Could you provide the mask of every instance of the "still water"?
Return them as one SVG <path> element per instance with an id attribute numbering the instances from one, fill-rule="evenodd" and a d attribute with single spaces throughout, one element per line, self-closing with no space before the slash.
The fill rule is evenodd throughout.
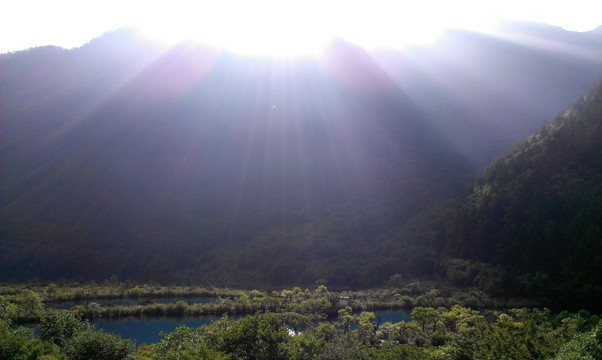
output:
<path id="1" fill-rule="evenodd" d="M 73 301 L 49 302 L 45 304 L 47 308 L 64 309 L 70 309 L 74 306 L 78 306 L 79 305 L 84 306 L 91 302 L 95 302 L 102 306 L 108 306 L 112 305 L 119 306 L 136 305 L 150 301 L 153 303 L 159 303 L 168 304 L 175 303 L 182 300 L 188 304 L 198 304 L 196 303 L 206 304 L 217 301 L 217 297 L 202 297 L 198 296 L 196 297 L 176 297 L 154 298 L 128 298 L 106 299 L 81 299 Z"/>
<path id="2" fill-rule="evenodd" d="M 169 333 L 175 330 L 179 326 L 184 325 L 190 327 L 199 327 L 203 325 L 211 324 L 212 322 L 221 318 L 221 316 L 215 315 L 208 315 L 206 316 L 191 318 L 177 318 L 173 317 L 157 318 L 131 318 L 116 320 L 103 320 L 95 321 L 96 328 L 127 338 L 135 340 L 138 344 L 147 343 L 147 344 L 159 342 L 161 332 Z M 236 319 L 241 317 L 230 316 L 231 319 Z"/>
<path id="3" fill-rule="evenodd" d="M 96 327 L 110 333 L 120 335 L 121 337 L 135 340 L 139 345 L 143 343 L 155 343 L 160 341 L 160 332 L 168 333 L 174 331 L 178 326 L 183 325 L 190 327 L 197 327 L 208 324 L 222 317 L 218 315 L 206 315 L 206 316 L 190 318 L 177 318 L 173 317 L 159 318 L 132 318 L 117 320 L 100 320 L 95 322 Z M 401 321 L 410 321 L 410 313 L 404 310 L 375 310 L 374 315 L 380 320 L 380 324 L 387 322 L 395 323 Z M 245 315 L 230 315 L 229 319 L 239 319 Z M 327 320 L 334 321 L 338 320 L 334 317 Z"/>

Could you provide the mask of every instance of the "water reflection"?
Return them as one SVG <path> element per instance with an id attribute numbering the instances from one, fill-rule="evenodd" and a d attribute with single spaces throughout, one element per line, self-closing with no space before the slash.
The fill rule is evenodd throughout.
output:
<path id="1" fill-rule="evenodd" d="M 190 318 L 183 317 L 177 318 L 173 317 L 155 318 L 131 318 L 115 320 L 100 320 L 95 322 L 96 327 L 107 332 L 119 335 L 124 338 L 129 338 L 135 340 L 138 344 L 147 343 L 155 343 L 160 341 L 160 332 L 168 333 L 174 331 L 178 326 L 183 325 L 190 327 L 198 327 L 209 324 L 216 320 L 220 319 L 222 315 L 205 315 L 205 316 Z M 409 312 L 402 310 L 375 310 L 374 313 L 378 321 L 380 318 L 380 324 L 387 322 L 396 323 L 400 321 L 407 321 L 411 320 Z M 229 315 L 229 319 L 240 319 L 246 315 Z M 332 322 L 338 320 L 334 317 L 326 320 Z"/>
<path id="2" fill-rule="evenodd" d="M 70 309 L 75 306 L 84 306 L 90 303 L 94 302 L 102 306 L 113 306 L 147 305 L 153 303 L 170 304 L 174 304 L 179 301 L 183 301 L 190 305 L 199 303 L 204 304 L 215 302 L 218 298 L 214 297 L 202 297 L 198 296 L 196 297 L 176 297 L 154 298 L 127 298 L 105 299 L 82 299 L 71 301 L 49 302 L 45 304 L 47 308 L 62 309 Z"/>
<path id="3" fill-rule="evenodd" d="M 95 322 L 96 328 L 115 334 L 120 335 L 121 337 L 135 340 L 139 345 L 143 343 L 156 343 L 160 341 L 160 332 L 170 333 L 175 330 L 178 326 L 183 325 L 190 327 L 198 327 L 209 324 L 216 320 L 220 319 L 221 315 L 207 315 L 202 317 L 192 318 L 175 318 L 171 317 L 161 318 L 131 318 L 116 320 L 100 320 Z M 242 316 L 230 316 L 231 319 L 237 319 Z"/>

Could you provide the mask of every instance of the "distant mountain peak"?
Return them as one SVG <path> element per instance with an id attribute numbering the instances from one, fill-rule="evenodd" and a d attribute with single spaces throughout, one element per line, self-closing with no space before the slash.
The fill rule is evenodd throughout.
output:
<path id="1" fill-rule="evenodd" d="M 420 232 L 408 225 L 437 203 L 457 195 L 472 170 L 465 159 L 490 159 L 558 110 L 557 105 L 570 102 L 600 74 L 599 47 L 593 46 L 591 60 L 552 52 L 493 36 L 464 32 L 452 33 L 432 48 L 415 49 L 410 53 L 394 53 L 395 61 L 383 62 L 362 48 L 339 39 L 327 49 L 323 59 L 305 58 L 289 62 L 211 51 L 185 44 L 164 48 L 128 29 L 106 34 L 77 49 L 40 48 L 0 57 L 1 150 L 0 279 L 69 276 L 144 278 L 162 277 L 176 280 L 239 281 L 244 278 L 276 284 L 294 280 L 310 284 L 321 276 L 337 284 L 375 284 L 393 274 L 417 271 L 407 257 L 412 252 L 410 241 L 429 247 L 421 237 L 438 236 L 440 230 Z M 287 273 L 267 259 L 276 259 L 283 264 L 299 264 Z M 106 254 L 89 250 L 104 248 L 116 249 Z M 391 264 L 379 270 L 370 266 L 381 263 Z"/>
<path id="2" fill-rule="evenodd" d="M 596 35 L 602 35 L 602 25 L 598 26 L 595 30 L 594 28 L 590 33 Z"/>
<path id="3" fill-rule="evenodd" d="M 339 38 L 333 41 L 328 47 L 324 57 L 325 66 L 334 78 L 349 89 L 355 92 L 379 95 L 389 92 L 397 87 L 393 81 L 374 59 L 370 55 L 367 51 L 358 46 Z"/>

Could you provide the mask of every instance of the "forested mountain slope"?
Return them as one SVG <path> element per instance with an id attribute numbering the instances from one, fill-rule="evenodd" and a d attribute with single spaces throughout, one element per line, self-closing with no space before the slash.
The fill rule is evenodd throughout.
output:
<path id="1" fill-rule="evenodd" d="M 363 50 L 342 41 L 333 43 L 322 61 L 311 58 L 280 62 L 265 58 L 247 59 L 185 43 L 160 53 L 128 33 L 99 39 L 78 50 L 42 48 L 4 56 L 1 67 L 9 74 L 1 78 L 4 139 L 2 146 L 2 222 L 0 267 L 3 279 L 59 276 L 103 279 L 114 274 L 126 278 L 199 281 L 241 285 L 261 283 L 312 283 L 321 276 L 340 284 L 360 282 L 366 285 L 375 279 L 369 270 L 358 277 L 350 262 L 369 263 L 372 259 L 358 260 L 367 249 L 376 246 L 383 236 L 431 203 L 462 187 L 471 169 L 469 164 L 429 122 L 412 102 Z M 112 39 L 114 51 L 107 52 L 101 45 Z M 386 279 L 394 269 L 388 269 L 376 277 Z"/>
<path id="2" fill-rule="evenodd" d="M 590 75 L 602 72 L 599 39 L 586 34 L 556 35 L 563 45 L 574 41 L 578 55 L 515 44 L 508 40 L 470 33 L 453 33 L 436 48 L 386 60 L 341 40 L 333 42 L 322 57 L 287 60 L 242 57 L 188 43 L 162 49 L 130 30 L 106 34 L 79 49 L 39 48 L 0 56 L 1 188 L 0 235 L 0 280 L 61 277 L 102 279 L 115 275 L 121 278 L 169 282 L 190 281 L 223 286 L 258 286 L 310 284 L 321 278 L 336 286 L 365 287 L 383 283 L 392 275 L 431 276 L 442 272 L 437 259 L 448 254 L 503 264 L 526 285 L 540 291 L 571 289 L 578 284 L 586 284 L 582 294 L 596 294 L 596 276 L 579 255 L 595 256 L 596 250 L 586 243 L 599 238 L 599 128 L 576 141 L 564 133 L 588 119 L 582 112 L 594 106 L 590 98 L 532 138 L 514 155 L 494 163 L 479 180 L 462 213 L 446 204 L 463 194 L 476 164 L 499 152 L 499 145 L 522 134 L 548 104 L 545 98 L 569 102 Z M 517 111 L 492 81 L 504 76 L 530 84 Z M 491 56 L 475 73 L 468 72 L 480 55 Z M 501 127 L 510 136 L 500 143 L 495 137 Z M 549 28 L 529 39 L 550 39 Z M 546 66 L 528 71 L 546 58 Z M 458 58 L 444 56 L 456 48 Z M 474 109 L 466 105 L 474 94 Z M 512 81 L 500 83 L 509 90 Z"/>
<path id="3" fill-rule="evenodd" d="M 549 303 L 599 308 L 602 291 L 602 81 L 599 81 L 588 94 L 582 97 L 567 110 L 504 156 L 495 161 L 479 176 L 457 224 L 459 238 L 450 245 L 455 253 L 465 257 L 503 264 L 507 269 L 518 292 L 544 298 Z"/>

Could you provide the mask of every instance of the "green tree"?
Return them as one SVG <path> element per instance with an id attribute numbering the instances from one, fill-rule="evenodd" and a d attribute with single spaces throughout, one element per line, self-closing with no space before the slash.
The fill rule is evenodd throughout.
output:
<path id="1" fill-rule="evenodd" d="M 6 321 L 0 319 L 0 359 L 14 360 L 65 359 L 65 356 L 61 354 L 59 348 L 53 344 L 44 342 L 34 337 L 31 329 L 20 328 L 12 329 Z"/>
<path id="2" fill-rule="evenodd" d="M 339 310 L 338 313 L 338 317 L 340 325 L 342 326 L 345 334 L 349 332 L 350 328 L 352 325 L 357 323 L 357 317 L 353 315 L 352 311 L 352 307 L 347 306 L 344 308 Z"/>
<path id="3" fill-rule="evenodd" d="M 325 347 L 317 357 L 320 360 L 346 360 L 350 359 L 359 360 L 370 360 L 372 359 L 369 346 L 365 346 L 360 342 L 351 334 L 345 334 L 344 336 L 338 337 L 327 343 Z"/>
<path id="4" fill-rule="evenodd" d="M 38 316 L 43 309 L 43 305 L 42 300 L 39 294 L 35 292 L 30 290 L 26 290 L 16 298 L 16 302 L 18 306 L 18 313 L 19 317 L 28 318 L 34 318 Z"/>
<path id="5" fill-rule="evenodd" d="M 279 314 L 285 324 L 292 327 L 292 328 L 296 334 L 300 330 L 304 330 L 312 324 L 312 319 L 308 316 L 304 315 L 294 312 L 287 312 Z"/>
<path id="6" fill-rule="evenodd" d="M 440 315 L 436 310 L 430 307 L 416 307 L 412 310 L 411 315 L 412 319 L 418 322 L 421 326 L 423 331 L 426 331 L 426 325 L 432 325 L 433 327 L 432 332 L 435 332 L 436 328 L 437 321 Z"/>
<path id="7" fill-rule="evenodd" d="M 2 296 L 0 296 L 0 320 L 13 321 L 17 319 L 19 310 L 17 305 L 12 302 L 8 301 L 9 300 Z"/>
<path id="8" fill-rule="evenodd" d="M 76 333 L 69 339 L 65 343 L 63 350 L 71 360 L 126 360 L 132 358 L 135 348 L 135 343 L 131 340 L 127 340 L 111 334 L 106 333 L 101 330 L 97 330 L 90 327 Z"/>
<path id="9" fill-rule="evenodd" d="M 60 347 L 64 346 L 65 342 L 72 338 L 75 334 L 84 330 L 89 327 L 89 324 L 81 321 L 80 317 L 72 313 L 66 312 L 54 312 L 41 318 L 40 327 L 40 336 L 43 341 L 47 341 L 55 344 Z"/>
<path id="10" fill-rule="evenodd" d="M 311 329 L 292 337 L 284 346 L 286 351 L 287 357 L 291 360 L 304 360 L 317 359 L 318 357 L 323 351 L 327 344 L 327 337 L 322 336 L 320 332 L 315 329 Z M 335 332 L 337 331 L 333 328 Z"/>
<path id="11" fill-rule="evenodd" d="M 555 360 L 595 360 L 602 359 L 602 325 L 598 325 L 596 328 L 586 333 L 577 334 L 567 343 L 563 346 L 561 348 L 556 355 Z"/>
<path id="12" fill-rule="evenodd" d="M 223 353 L 231 355 L 235 359 L 270 359 L 277 360 L 286 358 L 286 344 L 289 340 L 288 330 L 282 323 L 281 319 L 278 315 L 269 313 L 265 314 L 256 313 L 237 321 L 231 321 L 226 318 L 222 319 L 202 328 L 203 336 L 207 343 L 211 348 Z"/>
<path id="13" fill-rule="evenodd" d="M 180 326 L 169 334 L 161 333 L 161 341 L 152 346 L 154 360 L 170 360 L 191 359 L 202 360 L 200 359 L 214 360 L 225 359 L 228 357 L 215 350 L 209 348 L 205 341 L 201 331 L 198 329 L 192 329 L 185 326 Z"/>
<path id="14" fill-rule="evenodd" d="M 357 318 L 358 325 L 357 334 L 359 340 L 366 343 L 375 343 L 377 340 L 376 333 L 378 326 L 376 322 L 376 318 L 373 312 L 362 312 Z"/>

